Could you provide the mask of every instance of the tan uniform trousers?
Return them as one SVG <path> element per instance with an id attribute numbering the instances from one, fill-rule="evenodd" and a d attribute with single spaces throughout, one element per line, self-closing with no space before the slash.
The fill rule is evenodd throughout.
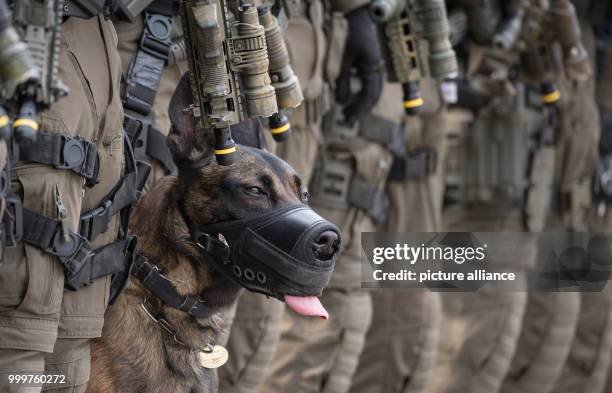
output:
<path id="1" fill-rule="evenodd" d="M 488 291 L 475 293 L 441 294 L 443 309 L 442 328 L 444 332 L 440 337 L 438 360 L 434 373 L 437 377 L 432 379 L 427 391 L 439 393 L 460 392 L 498 392 L 509 370 L 520 336 L 527 299 L 526 293 L 504 293 Z M 452 206 L 445 211 L 443 227 L 445 231 L 522 231 L 521 212 L 507 205 L 489 207 L 481 203 L 476 203 L 474 208 L 459 206 Z M 468 153 L 488 146 L 474 146 L 465 145 L 465 138 L 461 149 Z M 470 195 L 484 186 L 475 183 L 476 191 L 470 187 L 465 190 L 464 195 Z M 522 264 L 529 264 L 533 254 L 515 262 Z M 478 155 L 462 153 L 466 160 L 473 159 Z M 485 118 L 476 118 L 475 122 L 483 122 Z"/>
<path id="2" fill-rule="evenodd" d="M 101 200 L 120 179 L 123 163 L 122 109 L 119 98 L 120 60 L 116 52 L 117 38 L 112 24 L 100 16 L 88 20 L 69 18 L 62 26 L 59 76 L 71 92 L 42 114 L 41 130 L 71 136 L 79 136 L 96 143 L 100 160 L 100 183 L 90 189 L 85 187 L 83 179 L 71 171 L 61 170 L 38 164 L 19 164 L 13 175 L 13 190 L 22 194 L 24 207 L 55 218 L 57 214 L 53 192 L 56 186 L 67 209 L 70 229 L 77 232 L 80 212 L 97 207 Z M 63 292 L 64 268 L 54 257 L 28 245 L 21 244 L 8 250 L 6 260 L 0 270 L 0 392 L 39 392 L 41 387 L 21 388 L 4 384 L 8 373 L 40 373 L 65 375 L 66 384 L 49 387 L 58 392 L 83 392 L 90 375 L 89 338 L 100 336 L 109 293 L 110 277 L 101 278 L 76 292 Z M 95 248 L 115 240 L 118 227 L 115 219 L 106 233 L 99 236 L 93 244 Z"/>
<path id="3" fill-rule="evenodd" d="M 481 291 L 477 293 L 452 293 L 441 294 L 443 312 L 438 359 L 427 392 L 464 393 L 490 393 L 498 391 L 509 369 L 520 334 L 527 298 L 526 293 L 505 293 Z M 520 231 L 518 213 L 510 214 L 506 217 L 501 217 L 493 211 L 487 213 L 480 208 L 472 210 L 458 210 L 445 213 L 445 231 Z"/>
<path id="4" fill-rule="evenodd" d="M 551 392 L 563 372 L 576 331 L 581 304 L 580 293 L 541 293 L 533 292 L 528 294 L 528 302 L 523 321 L 521 334 L 511 366 L 500 391 L 506 393 Z M 575 176 L 579 173 L 585 173 L 585 160 L 568 165 L 568 161 L 562 159 L 570 155 L 575 158 L 582 157 L 593 143 L 593 138 L 585 134 L 581 141 L 572 141 L 574 132 L 569 130 L 570 124 L 580 122 L 568 106 L 581 105 L 573 102 L 575 100 L 569 83 L 559 83 L 563 98 L 557 118 L 557 127 L 558 139 L 556 149 L 550 149 L 544 154 L 551 154 L 548 159 L 559 173 L 556 178 L 562 178 L 560 184 L 553 184 L 555 168 L 548 165 L 534 166 L 540 173 L 537 178 L 550 179 L 553 192 L 556 186 L 574 196 L 582 194 L 583 200 L 565 212 L 565 223 L 557 226 L 561 228 L 583 228 L 588 198 L 584 199 L 585 183 L 584 175 Z M 549 227 L 551 223 L 546 218 L 550 211 L 549 201 L 550 195 L 545 193 L 531 201 L 543 205 L 530 211 L 543 217 L 536 219 Z M 578 178 L 582 179 L 577 183 Z"/>
<path id="5" fill-rule="evenodd" d="M 368 331 L 364 348 L 350 389 L 351 393 L 397 393 L 422 392 L 430 379 L 437 353 L 441 313 L 439 294 L 430 292 L 417 293 L 386 290 L 372 291 L 373 313 L 372 323 Z M 387 182 L 387 188 L 391 201 L 385 231 L 393 232 L 412 231 L 435 231 L 440 230 L 443 168 L 439 161 L 437 167 L 437 173 L 422 180 L 409 180 L 405 182 Z M 409 150 L 427 146 L 435 149 L 441 160 L 444 150 L 446 109 L 442 102 L 437 83 L 432 80 L 424 80 L 421 85 L 426 104 L 423 115 L 416 117 L 406 117 L 402 110 L 395 114 L 394 120 L 405 123 Z M 401 89 L 396 89 L 385 98 L 385 104 L 397 107 L 402 98 Z"/>
<path id="6" fill-rule="evenodd" d="M 557 149 L 557 169 L 556 178 L 559 179 L 561 191 L 571 194 L 569 208 L 562 213 L 563 226 L 570 230 L 585 230 L 587 226 L 586 216 L 591 204 L 590 198 L 591 176 L 594 171 L 600 132 L 600 128 L 595 98 L 595 87 L 594 78 L 590 78 L 585 82 L 580 83 L 564 78 L 560 87 L 567 98 L 562 103 L 559 119 L 560 140 Z M 575 334 L 567 360 L 552 392 L 559 393 L 573 392 L 579 390 L 591 393 L 602 392 L 605 386 L 612 350 L 612 295 L 608 292 L 601 293 L 582 293 L 580 311 Z M 586 23 L 582 23 L 584 41 L 593 59 L 595 51 L 593 33 Z"/>
<path id="7" fill-rule="evenodd" d="M 602 79 L 598 81 L 596 88 L 597 90 L 597 104 L 604 110 L 608 111 L 612 110 L 612 67 L 607 66 L 602 72 Z M 596 218 L 591 221 L 591 226 L 592 230 L 610 232 L 612 228 L 612 209 L 608 206 L 603 205 L 600 207 L 605 208 L 604 215 L 600 217 L 596 210 L 599 206 L 593 206 L 592 216 Z M 612 58 L 612 39 L 608 39 L 605 43 L 605 64 L 609 65 Z M 612 363 L 608 370 L 607 383 L 604 392 L 608 393 L 612 393 Z"/>

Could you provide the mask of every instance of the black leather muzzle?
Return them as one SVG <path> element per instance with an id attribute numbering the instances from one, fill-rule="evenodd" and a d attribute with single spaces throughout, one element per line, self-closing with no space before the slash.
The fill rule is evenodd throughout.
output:
<path id="1" fill-rule="evenodd" d="M 204 226 L 190 225 L 191 238 L 209 255 L 214 268 L 236 283 L 250 290 L 283 299 L 283 295 L 310 296 L 319 296 L 330 279 L 340 247 L 340 233 L 338 228 L 305 205 L 294 205 L 250 218 L 223 222 Z"/>

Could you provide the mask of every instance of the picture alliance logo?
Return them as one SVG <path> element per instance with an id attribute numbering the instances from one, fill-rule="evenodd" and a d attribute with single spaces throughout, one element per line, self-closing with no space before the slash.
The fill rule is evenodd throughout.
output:
<path id="1" fill-rule="evenodd" d="M 487 243 L 477 247 L 470 246 L 464 247 L 438 246 L 427 246 L 423 244 L 417 247 L 406 244 L 397 244 L 393 247 L 377 247 L 373 248 L 373 255 L 372 262 L 377 265 L 393 261 L 409 263 L 413 265 L 419 262 L 453 262 L 460 265 L 466 262 L 480 262 L 486 260 L 486 255 Z"/>

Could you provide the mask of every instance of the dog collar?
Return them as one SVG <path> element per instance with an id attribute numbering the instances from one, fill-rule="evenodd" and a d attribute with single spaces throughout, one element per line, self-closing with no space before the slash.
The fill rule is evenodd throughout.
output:
<path id="1" fill-rule="evenodd" d="M 161 269 L 156 265 L 148 260 L 145 256 L 138 252 L 134 261 L 131 272 L 142 284 L 166 305 L 180 310 L 196 318 L 208 318 L 212 313 L 204 300 L 197 296 L 182 296 L 178 294 L 174 286 L 169 278 L 163 275 Z"/>
<path id="2" fill-rule="evenodd" d="M 140 304 L 140 306 L 143 311 L 161 330 L 172 336 L 176 343 L 192 351 L 195 355 L 198 362 L 203 368 L 212 369 L 218 368 L 227 362 L 229 356 L 227 350 L 222 346 L 213 343 L 209 343 L 203 348 L 191 348 L 184 343 L 177 335 L 176 329 L 164 318 L 157 318 L 151 313 L 147 307 L 147 299 L 145 298 Z"/>

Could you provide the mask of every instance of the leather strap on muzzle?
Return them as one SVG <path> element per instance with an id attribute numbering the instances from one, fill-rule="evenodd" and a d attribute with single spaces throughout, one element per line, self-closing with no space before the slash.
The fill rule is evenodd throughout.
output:
<path id="1" fill-rule="evenodd" d="M 284 294 L 303 296 L 320 295 L 324 287 L 328 283 L 334 268 L 336 253 L 340 246 L 340 235 L 337 227 L 321 217 L 307 206 L 299 205 L 277 210 L 251 218 L 203 226 L 190 225 L 190 232 L 193 240 L 211 257 L 214 267 L 229 279 L 250 290 L 283 299 Z M 316 254 L 314 245 L 320 235 L 327 231 L 333 232 L 339 237 L 334 252 L 326 258 L 320 259 Z M 223 236 L 225 242 L 220 239 L 219 234 Z"/>

